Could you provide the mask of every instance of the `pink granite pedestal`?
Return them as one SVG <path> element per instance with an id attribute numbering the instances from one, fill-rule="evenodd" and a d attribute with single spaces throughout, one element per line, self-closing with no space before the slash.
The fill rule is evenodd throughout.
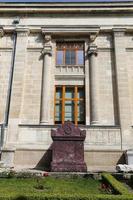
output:
<path id="1" fill-rule="evenodd" d="M 66 122 L 65 124 L 60 127 L 56 130 L 52 130 L 51 132 L 51 136 L 53 140 L 52 156 L 51 171 L 56 172 L 86 172 L 87 170 L 86 163 L 85 165 L 84 158 L 84 141 L 86 136 L 86 132 L 84 129 L 83 131 L 81 130 L 71 122 Z"/>

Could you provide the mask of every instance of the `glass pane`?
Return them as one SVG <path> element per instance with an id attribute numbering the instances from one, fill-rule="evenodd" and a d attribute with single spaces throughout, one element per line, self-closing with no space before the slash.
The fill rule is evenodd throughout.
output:
<path id="1" fill-rule="evenodd" d="M 65 121 L 69 121 L 67 120 L 71 121 L 74 121 L 74 105 L 73 101 L 66 101 L 65 104 Z"/>
<path id="2" fill-rule="evenodd" d="M 56 99 L 62 98 L 62 88 L 56 88 Z"/>
<path id="3" fill-rule="evenodd" d="M 85 114 L 84 109 L 84 102 L 82 101 L 78 101 L 78 122 L 84 122 L 84 112 Z"/>
<path id="4" fill-rule="evenodd" d="M 84 65 L 84 54 L 83 50 L 78 50 L 77 53 L 77 64 L 80 65 Z"/>
<path id="5" fill-rule="evenodd" d="M 70 65 L 71 63 L 71 51 L 70 50 L 66 50 L 65 59 L 65 63 L 66 65 Z"/>
<path id="6" fill-rule="evenodd" d="M 75 51 L 73 50 L 71 50 L 71 65 L 72 65 L 76 64 L 75 59 L 76 61 Z"/>
<path id="7" fill-rule="evenodd" d="M 66 88 L 66 91 L 65 98 L 74 98 L 74 88 Z"/>
<path id="8" fill-rule="evenodd" d="M 55 107 L 55 121 L 61 121 L 61 114 L 62 108 L 61 101 L 57 101 Z"/>
<path id="9" fill-rule="evenodd" d="M 57 53 L 56 65 L 63 65 L 63 51 L 62 50 L 58 50 Z"/>
<path id="10" fill-rule="evenodd" d="M 83 98 L 84 100 L 84 88 L 78 88 L 78 98 Z"/>

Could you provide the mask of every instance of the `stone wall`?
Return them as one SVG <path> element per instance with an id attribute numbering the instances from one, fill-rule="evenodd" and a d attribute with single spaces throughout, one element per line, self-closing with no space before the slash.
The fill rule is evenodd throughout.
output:
<path id="1" fill-rule="evenodd" d="M 119 160 L 124 150 L 132 148 L 133 140 L 133 133 L 132 129 L 133 117 L 133 108 L 132 104 L 133 98 L 133 71 L 132 67 L 133 51 L 133 18 L 130 13 L 122 16 L 116 10 L 109 14 L 95 12 L 91 14 L 88 6 L 88 13 L 77 14 L 74 10 L 67 14 L 64 7 L 64 13 L 59 13 L 57 8 L 56 13 L 43 8 L 44 13 L 34 13 L 26 14 L 21 11 L 20 20 L 18 25 L 13 25 L 14 16 L 9 12 L 6 16 L 1 13 L 0 22 L 4 35 L 1 33 L 0 42 L 0 125 L 3 123 L 6 109 L 7 95 L 11 65 L 13 42 L 13 36 L 14 30 L 17 34 L 17 38 L 12 90 L 10 102 L 9 121 L 8 125 L 5 130 L 4 137 L 3 155 L 2 159 L 5 161 L 10 160 L 11 165 L 22 166 L 22 160 L 25 166 L 36 166 L 43 155 L 50 147 L 52 142 L 50 136 L 50 131 L 54 124 L 54 89 L 55 85 L 85 85 L 85 109 L 86 111 L 85 124 L 82 128 L 87 130 L 87 136 L 85 142 L 85 158 L 88 166 L 102 166 L 103 162 L 105 168 L 110 165 L 114 166 Z M 71 74 L 69 70 L 60 69 L 55 66 L 56 54 L 56 41 L 83 41 L 85 45 L 85 64 L 84 68 L 74 69 Z M 47 93 L 43 94 L 43 87 L 46 83 L 44 77 L 47 79 Z M 91 44 L 97 52 L 97 56 L 94 56 L 94 52 L 89 52 Z M 91 124 L 92 112 L 93 116 L 96 120 L 96 124 Z M 48 69 L 48 76 L 45 77 L 44 69 Z M 92 107 L 91 99 L 92 95 L 95 103 Z M 46 114 L 41 111 L 45 107 Z M 47 54 L 47 62 L 44 56 Z M 106 155 L 110 155 L 109 160 Z M 91 78 L 93 72 L 93 81 Z M 109 162 L 112 158 L 112 164 Z M 93 60 L 91 57 L 93 53 Z"/>

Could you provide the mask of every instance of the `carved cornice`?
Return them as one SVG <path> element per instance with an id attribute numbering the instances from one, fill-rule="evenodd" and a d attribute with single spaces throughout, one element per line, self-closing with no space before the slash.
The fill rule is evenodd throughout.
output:
<path id="1" fill-rule="evenodd" d="M 48 35 L 68 35 L 75 36 L 77 33 L 77 36 L 80 35 L 90 38 L 91 43 L 95 38 L 96 38 L 99 33 L 110 33 L 110 34 L 114 32 L 117 33 L 117 32 L 121 32 L 125 31 L 127 33 L 133 33 L 133 25 L 122 25 L 119 27 L 118 28 L 113 26 L 114 25 L 107 26 L 109 25 L 99 26 L 87 26 L 83 25 L 75 26 L 75 28 L 74 29 L 72 25 L 68 26 L 64 26 L 62 25 L 61 27 L 57 26 L 52 26 L 42 27 L 42 28 L 38 25 L 35 25 L 33 26 L 24 27 L 18 26 L 17 25 L 17 29 L 21 30 L 26 29 L 28 30 L 29 28 L 30 33 L 41 33 L 45 35 L 47 34 Z M 12 26 L 5 25 L 7 26 L 3 26 L 2 28 L 5 34 L 6 33 L 11 33 L 15 31 L 16 29 L 16 27 Z M 52 27 L 54 27 L 53 31 L 55 32 L 52 32 Z M 66 30 L 67 29 L 69 30 Z M 63 32 L 60 32 L 61 31 Z"/>
<path id="2" fill-rule="evenodd" d="M 88 48 L 88 51 L 87 52 L 88 56 L 91 56 L 92 54 L 97 55 L 98 49 L 97 51 L 97 46 L 94 44 L 90 44 Z"/>
<path id="3" fill-rule="evenodd" d="M 54 14 L 61 13 L 75 13 L 79 14 L 80 13 L 84 13 L 82 14 L 88 13 L 92 14 L 92 13 L 96 14 L 99 13 L 103 15 L 108 14 L 108 13 L 113 14 L 115 13 L 121 15 L 121 13 L 124 14 L 124 13 L 127 14 L 127 13 L 132 14 L 133 10 L 133 2 L 129 1 L 125 2 L 121 1 L 122 2 L 115 1 L 113 2 L 89 2 L 83 3 L 83 4 L 78 2 L 76 3 L 68 2 L 70 3 L 63 3 L 65 2 L 59 3 L 55 2 L 51 3 L 28 3 L 19 3 L 19 4 L 14 2 L 13 4 L 11 3 L 0 3 L 0 13 L 13 13 L 17 14 L 26 13 L 26 14 L 31 13 L 35 14 L 35 13 L 39 14 L 40 13 L 56 13 Z"/>
<path id="4" fill-rule="evenodd" d="M 93 35 L 93 36 L 98 34 L 100 30 L 100 27 L 99 26 L 95 26 L 79 25 L 59 25 L 61 26 L 57 25 L 56 26 L 54 25 L 49 25 L 45 27 L 42 27 L 42 33 L 46 34 L 59 35 L 63 35 L 61 34 L 66 35 L 64 34 L 69 35 Z"/>

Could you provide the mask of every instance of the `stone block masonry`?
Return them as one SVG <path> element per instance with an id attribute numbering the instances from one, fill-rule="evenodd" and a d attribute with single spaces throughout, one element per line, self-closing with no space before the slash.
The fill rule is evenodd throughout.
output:
<path id="1" fill-rule="evenodd" d="M 115 2 L 111 5 L 108 3 L 91 3 L 81 4 L 77 3 L 73 4 L 71 2 L 67 4 L 57 3 L 45 3 L 5 4 L 0 3 L 0 103 L 0 125 L 4 123 L 8 93 L 8 88 L 11 66 L 13 47 L 13 33 L 17 34 L 16 50 L 14 64 L 13 80 L 11 90 L 10 106 L 7 125 L 4 129 L 4 143 L 2 147 L 1 158 L 3 163 L 10 167 L 25 167 L 50 166 L 52 149 L 51 129 L 58 127 L 55 121 L 55 112 L 61 113 L 62 109 L 57 109 L 56 105 L 61 101 L 63 105 L 65 115 L 70 117 L 69 112 L 74 112 L 77 118 L 80 118 L 81 110 L 76 102 L 76 95 L 72 99 L 75 107 L 73 111 L 69 108 L 67 111 L 66 98 L 55 101 L 55 87 L 78 88 L 84 88 L 85 93 L 84 98 L 84 104 L 85 116 L 82 124 L 78 124 L 81 129 L 86 130 L 86 134 L 84 154 L 88 170 L 103 170 L 114 170 L 116 164 L 124 164 L 123 152 L 128 149 L 132 148 L 133 140 L 133 131 L 132 127 L 133 117 L 133 86 L 132 82 L 133 78 L 132 62 L 133 56 L 133 18 L 131 14 L 133 10 L 133 2 Z M 72 65 L 64 65 L 66 58 L 64 53 L 62 58 L 64 63 L 58 66 L 56 65 L 57 57 L 57 43 L 83 44 L 84 64 L 79 66 L 77 63 L 78 57 L 76 53 L 78 49 L 74 49 L 76 64 Z M 14 24 L 15 16 L 19 18 L 18 24 Z M 64 48 L 63 52 L 67 51 Z"/>

